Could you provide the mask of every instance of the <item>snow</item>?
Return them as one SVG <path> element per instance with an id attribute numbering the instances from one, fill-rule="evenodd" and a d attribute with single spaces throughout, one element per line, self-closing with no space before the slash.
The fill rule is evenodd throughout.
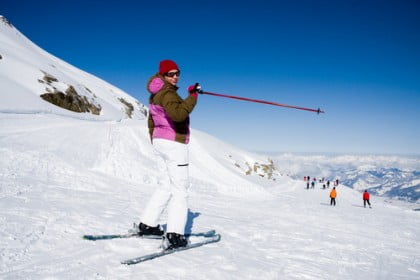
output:
<path id="1" fill-rule="evenodd" d="M 127 118 L 124 106 L 119 99 L 122 98 L 133 105 L 134 109 L 132 118 L 139 119 L 144 119 L 146 109 L 138 101 L 123 91 L 96 77 L 79 69 L 44 51 L 33 43 L 16 29 L 5 22 L 4 18 L 0 17 L 0 56 L 0 81 L 2 92 L 5 97 L 0 104 L 0 112 L 37 113 L 53 113 L 81 119 L 100 120 L 119 120 Z M 94 104 L 99 103 L 102 107 L 101 114 L 97 116 L 89 113 L 77 113 L 63 109 L 43 100 L 40 96 L 55 87 L 59 90 L 66 90 L 70 86 L 74 87 L 79 95 L 84 96 Z M 47 74 L 58 80 L 48 85 L 42 78 Z"/>
<path id="2" fill-rule="evenodd" d="M 199 232 L 216 229 L 223 238 L 217 243 L 167 256 L 134 266 L 121 265 L 120 261 L 156 251 L 160 244 L 158 240 L 127 239 L 107 240 L 93 242 L 81 239 L 83 234 L 111 234 L 126 233 L 134 221 L 138 222 L 143 208 L 157 185 L 152 148 L 148 136 L 146 120 L 142 114 L 142 106 L 126 93 L 38 49 L 16 30 L 0 21 L 0 93 L 5 101 L 0 104 L 0 279 L 420 279 L 420 211 L 412 211 L 413 204 L 375 196 L 371 197 L 372 209 L 363 208 L 361 193 L 344 185 L 338 186 L 337 207 L 329 206 L 329 190 L 323 190 L 318 186 L 308 191 L 300 175 L 320 171 L 330 174 L 357 164 L 362 157 L 346 156 L 346 161 L 330 170 L 319 167 L 311 168 L 313 159 L 291 155 L 287 161 L 277 161 L 271 180 L 260 171 L 245 175 L 250 166 L 270 163 L 266 156 L 246 152 L 193 128 L 190 149 L 190 211 L 186 232 Z M 18 79 L 16 63 L 23 60 L 22 68 L 34 65 L 46 65 L 53 60 L 57 72 L 50 72 L 65 84 L 85 85 L 98 95 L 97 101 L 106 109 L 101 116 L 70 112 L 48 103 L 39 98 L 37 79 L 42 77 L 42 72 L 28 71 L 28 79 Z M 126 117 L 117 98 L 122 96 L 135 104 L 137 112 L 132 119 Z M 372 160 L 362 160 L 360 165 L 372 164 Z M 14 48 L 5 47 L 3 43 L 15 44 Z M 384 164 L 383 168 L 391 168 L 396 165 Z M 167 212 L 160 221 L 165 224 Z M 395 157 L 396 162 L 406 160 Z"/>
<path id="3" fill-rule="evenodd" d="M 0 114 L 1 125 L 0 144 L 1 207 L 0 232 L 0 278 L 5 279 L 42 279 L 46 278 L 113 279 L 141 278 L 168 279 L 262 279 L 336 279 L 417 279 L 420 275 L 420 247 L 419 243 L 420 213 L 388 203 L 382 198 L 372 197 L 373 209 L 363 208 L 361 194 L 344 186 L 338 186 L 337 207 L 329 206 L 328 190 L 318 188 L 306 190 L 304 181 L 278 175 L 275 182 L 254 175 L 247 176 L 231 162 L 233 157 L 236 162 L 265 160 L 216 140 L 202 132 L 194 131 L 190 148 L 192 185 L 190 192 L 190 212 L 187 231 L 203 231 L 215 228 L 222 236 L 222 240 L 215 244 L 129 267 L 119 264 L 121 260 L 156 251 L 160 241 L 133 239 L 100 241 L 94 242 L 81 239 L 82 234 L 124 233 L 138 220 L 144 205 L 156 186 L 154 166 L 145 120 L 131 120 L 120 122 L 103 122 L 80 120 L 52 114 Z"/>

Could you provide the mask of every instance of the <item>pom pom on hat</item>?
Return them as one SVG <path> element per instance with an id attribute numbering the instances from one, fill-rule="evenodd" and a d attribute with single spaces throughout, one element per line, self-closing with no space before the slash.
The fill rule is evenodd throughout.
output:
<path id="1" fill-rule="evenodd" d="M 163 75 L 164 74 L 172 70 L 178 70 L 179 72 L 179 68 L 178 66 L 174 61 L 170 60 L 162 60 L 159 65 L 159 73 Z"/>

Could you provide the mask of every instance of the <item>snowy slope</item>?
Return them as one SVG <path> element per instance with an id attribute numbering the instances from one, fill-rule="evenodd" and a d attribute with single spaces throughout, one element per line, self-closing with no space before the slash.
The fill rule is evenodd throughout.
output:
<path id="1" fill-rule="evenodd" d="M 138 220 L 144 205 L 156 186 L 154 165 L 144 120 L 129 120 L 121 122 L 86 121 L 60 116 L 40 114 L 0 114 L 0 279 L 215 279 L 389 279 L 418 279 L 420 275 L 420 212 L 394 206 L 377 197 L 372 198 L 373 209 L 363 209 L 359 193 L 344 186 L 338 187 L 337 207 L 329 206 L 328 190 L 306 190 L 302 181 L 283 176 L 273 181 L 254 174 L 247 176 L 232 163 L 232 158 L 240 162 L 260 159 L 214 139 L 210 136 L 194 131 L 190 152 L 192 185 L 190 191 L 190 212 L 187 231 L 202 231 L 214 228 L 222 234 L 222 242 L 202 248 L 176 254 L 135 266 L 123 266 L 118 261 L 158 250 L 159 241 L 131 239 L 93 242 L 80 239 L 83 234 L 123 233 Z M 161 218 L 164 225 L 167 214 Z"/>
<path id="2" fill-rule="evenodd" d="M 21 33 L 5 18 L 0 15 L 0 87 L 2 99 L 0 106 L 0 112 L 39 113 L 52 113 L 85 119 L 104 120 L 117 120 L 129 117 L 126 112 L 128 103 L 133 107 L 132 118 L 145 118 L 145 107 L 132 97 L 119 89 L 100 79 L 80 70 L 39 48 Z M 98 116 L 91 113 L 75 113 L 52 104 L 39 97 L 43 94 L 58 91 L 64 92 L 72 87 L 81 98 L 85 97 L 92 104 L 101 107 L 101 112 Z"/>
<path id="3" fill-rule="evenodd" d="M 215 229 L 223 235 L 221 242 L 189 251 L 178 253 L 135 266 L 120 265 L 121 260 L 157 251 L 159 241 L 135 239 L 99 241 L 95 242 L 83 240 L 82 234 L 125 233 L 133 222 L 138 222 L 144 205 L 156 187 L 156 173 L 141 103 L 131 119 L 117 98 L 121 97 L 135 104 L 135 100 L 120 90 L 51 56 L 31 43 L 21 34 L 2 20 L 0 24 L 0 94 L 6 102 L 0 104 L 0 279 L 373 279 L 420 279 L 420 211 L 412 211 L 406 204 L 395 206 L 378 197 L 371 198 L 373 209 L 363 209 L 359 192 L 344 186 L 338 187 L 337 207 L 329 206 L 328 190 L 306 190 L 301 179 L 294 179 L 286 175 L 292 166 L 281 166 L 274 170 L 267 157 L 243 151 L 202 132 L 193 130 L 190 151 L 191 175 L 190 210 L 186 232 Z M 89 88 L 96 96 L 88 96 L 103 107 L 100 115 L 70 112 L 40 99 L 45 83 L 38 89 L 39 68 L 58 78 L 60 86 L 80 84 Z M 21 79 L 16 78 L 17 64 L 23 69 Z M 160 222 L 165 223 L 167 217 L 165 212 Z M 52 61 L 56 67 L 47 68 Z"/>

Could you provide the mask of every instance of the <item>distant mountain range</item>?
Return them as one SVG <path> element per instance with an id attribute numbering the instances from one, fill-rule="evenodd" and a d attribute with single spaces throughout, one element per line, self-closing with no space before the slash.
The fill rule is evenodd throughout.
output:
<path id="1" fill-rule="evenodd" d="M 324 155 L 281 154 L 278 154 L 272 157 L 278 169 L 286 173 L 293 178 L 302 178 L 307 175 L 318 179 L 333 180 L 338 179 L 343 184 L 360 191 L 367 189 L 373 194 L 386 197 L 403 200 L 410 202 L 420 203 L 420 158 L 419 156 L 351 155 L 328 156 Z"/>
<path id="2" fill-rule="evenodd" d="M 369 189 L 370 192 L 377 195 L 406 200 L 410 202 L 420 202 L 420 172 L 416 170 L 404 170 L 397 168 L 388 168 L 379 167 L 369 170 L 358 169 L 346 170 L 342 170 L 342 182 L 346 185 L 358 190 Z"/>

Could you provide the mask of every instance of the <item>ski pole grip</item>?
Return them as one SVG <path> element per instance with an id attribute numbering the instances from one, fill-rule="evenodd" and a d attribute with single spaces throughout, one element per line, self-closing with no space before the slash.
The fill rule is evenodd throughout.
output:
<path id="1" fill-rule="evenodd" d="M 194 92 L 198 93 L 202 93 L 203 91 L 202 92 L 201 87 L 199 83 L 197 83 L 199 82 L 195 83 L 194 88 L 188 92 L 192 93 Z"/>

